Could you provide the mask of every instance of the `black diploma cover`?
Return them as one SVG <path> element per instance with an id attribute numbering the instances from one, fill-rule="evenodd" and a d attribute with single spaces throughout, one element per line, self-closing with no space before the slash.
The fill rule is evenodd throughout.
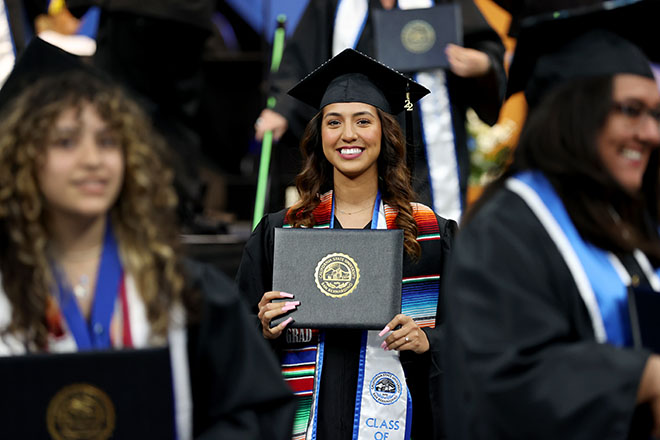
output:
<path id="1" fill-rule="evenodd" d="M 447 44 L 452 43 L 462 46 L 462 17 L 460 5 L 453 3 L 435 5 L 430 8 L 401 10 L 397 9 L 389 10 L 375 10 L 373 14 L 377 60 L 397 70 L 405 72 L 412 72 L 436 68 L 448 68 L 449 64 L 444 51 Z"/>
<path id="2" fill-rule="evenodd" d="M 169 347 L 155 348 L 36 354 L 0 357 L 0 372 L 6 379 L 0 399 L 0 423 L 2 427 L 2 438 L 13 439 L 58 439 L 109 438 L 116 439 L 149 438 L 166 440 L 175 438 L 173 389 Z"/>
<path id="3" fill-rule="evenodd" d="M 403 232 L 399 230 L 371 230 L 279 228 L 275 230 L 275 242 L 273 276 L 273 290 L 287 292 L 295 295 L 295 299 L 284 299 L 276 301 L 301 301 L 296 310 L 284 314 L 271 322 L 272 327 L 291 316 L 294 321 L 290 326 L 304 328 L 338 328 L 381 329 L 397 314 L 401 312 L 401 291 L 403 244 Z"/>

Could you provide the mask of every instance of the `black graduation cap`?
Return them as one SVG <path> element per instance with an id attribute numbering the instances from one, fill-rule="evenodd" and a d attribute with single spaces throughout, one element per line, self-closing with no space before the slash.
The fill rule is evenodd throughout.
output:
<path id="1" fill-rule="evenodd" d="M 339 102 L 360 102 L 369 104 L 391 114 L 397 114 L 430 92 L 423 86 L 399 72 L 358 51 L 348 48 L 321 65 L 304 78 L 287 93 L 293 97 L 319 110 L 329 104 Z"/>
<path id="2" fill-rule="evenodd" d="M 512 37 L 517 38 L 520 26 L 520 22 L 529 17 L 538 16 L 545 14 L 554 14 L 555 12 L 569 9 L 572 10 L 593 7 L 602 4 L 603 0 L 494 0 L 494 2 L 511 14 L 511 22 L 508 34 Z"/>
<path id="3" fill-rule="evenodd" d="M 15 64 L 6 81 L 0 90 L 0 110 L 4 109 L 8 103 L 19 95 L 28 87 L 36 81 L 47 76 L 57 75 L 75 71 L 83 71 L 95 76 L 101 80 L 110 81 L 104 74 L 81 58 L 65 51 L 37 37 L 33 37 L 25 49 L 18 57 Z"/>
<path id="4" fill-rule="evenodd" d="M 603 1 L 598 4 L 529 17 L 522 21 L 517 46 L 509 73 L 508 96 L 523 89 L 530 107 L 534 107 L 545 93 L 555 86 L 568 80 L 585 77 L 631 73 L 654 78 L 648 60 L 660 60 L 660 47 L 657 43 L 655 22 L 660 14 L 660 0 L 614 0 Z"/>

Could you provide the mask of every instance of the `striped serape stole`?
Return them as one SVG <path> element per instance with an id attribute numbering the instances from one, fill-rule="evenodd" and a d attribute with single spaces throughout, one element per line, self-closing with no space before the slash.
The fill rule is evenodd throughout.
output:
<path id="1" fill-rule="evenodd" d="M 402 279 L 402 314 L 412 317 L 419 327 L 435 327 L 436 314 L 438 305 L 440 284 L 440 274 L 416 274 Z M 424 247 L 429 245 L 433 242 L 441 239 L 438 222 L 434 211 L 422 204 L 412 203 L 413 215 L 418 227 L 418 235 L 417 240 L 420 244 L 424 254 Z"/>
<path id="2" fill-rule="evenodd" d="M 289 329 L 286 340 L 298 345 L 284 350 L 281 364 L 283 377 L 294 393 L 296 404 L 292 440 L 303 440 L 308 426 L 312 408 L 318 350 L 319 331 L 310 329 Z"/>

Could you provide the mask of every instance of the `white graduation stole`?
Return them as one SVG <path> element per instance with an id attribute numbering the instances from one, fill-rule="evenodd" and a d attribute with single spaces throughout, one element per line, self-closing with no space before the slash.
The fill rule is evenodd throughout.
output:
<path id="1" fill-rule="evenodd" d="M 4 1 L 0 1 L 0 87 L 3 85 L 12 69 L 14 65 L 16 56 L 9 21 L 8 13 Z"/>
<path id="2" fill-rule="evenodd" d="M 381 348 L 381 343 L 387 335 L 383 337 L 379 336 L 379 331 L 368 331 L 366 339 L 362 341 L 362 345 L 360 357 L 360 369 L 356 397 L 356 414 L 353 435 L 353 440 L 371 440 L 375 439 L 404 440 L 409 438 L 412 411 L 411 400 L 405 379 L 405 374 L 400 361 L 399 352 L 394 350 L 387 351 Z M 378 219 L 374 229 L 387 229 L 383 204 L 381 200 L 378 211 Z"/>
<path id="3" fill-rule="evenodd" d="M 461 213 L 460 186 L 449 94 L 446 85 L 446 77 L 443 69 L 433 69 L 417 73 L 414 79 L 430 90 L 431 94 L 420 100 L 423 133 L 429 172 L 429 180 L 431 187 L 433 209 L 438 215 L 450 219 L 459 220 Z M 332 56 L 336 55 L 346 48 L 356 48 L 367 18 L 368 10 L 368 0 L 340 0 L 337 8 L 333 33 Z M 398 0 L 399 9 L 409 9 L 433 7 L 433 0 Z"/>

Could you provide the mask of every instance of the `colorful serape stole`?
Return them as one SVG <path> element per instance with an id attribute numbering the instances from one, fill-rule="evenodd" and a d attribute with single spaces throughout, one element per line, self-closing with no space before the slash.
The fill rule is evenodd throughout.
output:
<path id="1" fill-rule="evenodd" d="M 318 330 L 306 329 L 290 329 L 287 333 L 287 342 L 293 345 L 285 350 L 282 360 L 282 375 L 293 391 L 296 401 L 296 410 L 293 427 L 293 440 L 304 439 L 310 417 L 313 400 L 315 375 L 317 362 L 319 334 Z"/>
<path id="2" fill-rule="evenodd" d="M 427 327 L 434 328 L 439 297 L 438 293 L 440 288 L 440 274 L 428 274 L 402 278 L 402 313 L 413 318 L 419 327 Z M 413 203 L 413 216 L 418 226 L 418 234 L 417 241 L 424 245 L 428 242 L 441 239 L 438 222 L 435 213 L 429 208 L 424 205 Z"/>
<path id="3" fill-rule="evenodd" d="M 314 395 L 317 390 L 319 371 L 322 361 L 319 357 L 322 352 L 319 347 L 322 342 L 321 332 L 315 329 L 287 329 L 286 335 L 287 347 L 283 351 L 281 362 L 283 375 L 296 397 L 296 409 L 292 440 L 305 440 L 314 406 Z M 402 280 L 402 313 L 412 317 L 420 327 L 435 327 L 435 322 L 440 283 L 440 274 L 416 274 Z M 414 218 L 418 227 L 418 241 L 423 248 L 432 242 L 441 240 L 438 222 L 434 211 L 422 204 L 411 203 Z M 332 212 L 332 190 L 321 196 L 321 202 L 314 210 L 315 228 L 330 228 Z M 385 204 L 384 209 L 388 229 L 396 229 L 397 210 Z M 291 227 L 288 223 L 282 227 Z"/>

